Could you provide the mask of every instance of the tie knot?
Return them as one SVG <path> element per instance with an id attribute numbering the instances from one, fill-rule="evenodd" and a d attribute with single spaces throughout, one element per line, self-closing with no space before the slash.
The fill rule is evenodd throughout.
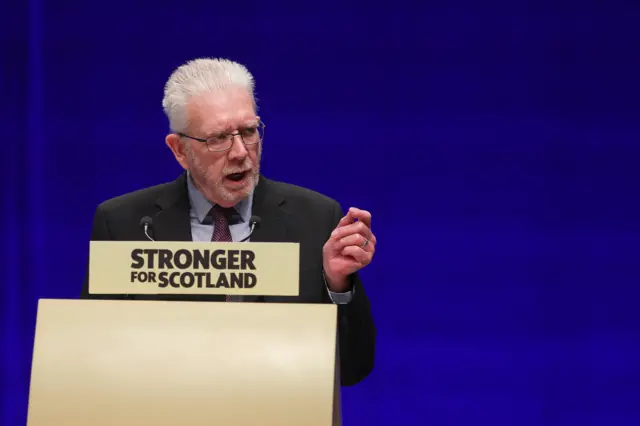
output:
<path id="1" fill-rule="evenodd" d="M 234 217 L 237 213 L 234 207 L 226 208 L 218 205 L 214 205 L 211 209 L 208 215 L 206 215 L 210 217 L 212 222 L 216 222 L 223 221 L 230 222 L 232 217 Z"/>

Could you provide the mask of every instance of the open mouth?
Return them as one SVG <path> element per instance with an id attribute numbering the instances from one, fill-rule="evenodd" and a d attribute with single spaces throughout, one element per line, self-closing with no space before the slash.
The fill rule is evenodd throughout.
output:
<path id="1" fill-rule="evenodd" d="M 230 180 L 236 182 L 242 181 L 248 175 L 248 171 L 244 171 L 244 172 L 235 173 L 225 176 Z"/>

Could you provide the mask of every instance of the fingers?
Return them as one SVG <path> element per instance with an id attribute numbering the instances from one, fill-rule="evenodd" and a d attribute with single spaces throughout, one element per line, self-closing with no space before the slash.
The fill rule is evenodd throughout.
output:
<path id="1" fill-rule="evenodd" d="M 371 228 L 371 221 L 372 217 L 370 212 L 353 207 L 349 209 L 348 214 L 362 222 L 369 228 Z"/>
<path id="2" fill-rule="evenodd" d="M 354 222 L 355 219 L 352 214 L 350 210 L 345 216 L 341 218 L 336 227 L 337 228 L 339 228 L 350 224 Z"/>
<path id="3" fill-rule="evenodd" d="M 346 215 L 342 218 L 340 220 L 336 227 L 337 228 L 345 226 L 353 223 L 356 219 L 363 222 L 367 227 L 371 228 L 371 216 L 370 212 L 351 207 L 348 211 Z"/>
<path id="4" fill-rule="evenodd" d="M 356 271 L 370 263 L 375 252 L 377 240 L 371 229 L 371 216 L 370 212 L 356 208 L 350 208 L 345 215 L 339 221 L 328 240 L 323 247 L 323 254 L 328 260 L 329 264 L 338 257 L 342 265 L 342 269 L 346 268 L 350 270 Z M 348 265 L 343 265 L 346 260 Z"/>
<path id="5" fill-rule="evenodd" d="M 375 250 L 375 242 L 374 242 L 360 233 L 356 233 L 344 237 L 334 243 L 334 250 L 339 251 L 348 246 L 354 246 L 359 247 L 368 252 Z M 367 243 L 367 239 L 369 240 Z"/>
<path id="6" fill-rule="evenodd" d="M 353 258 L 362 265 L 366 265 L 370 263 L 373 255 L 373 253 L 366 251 L 360 247 L 351 245 L 344 248 L 341 254 L 345 256 L 349 256 Z"/>
<path id="7" fill-rule="evenodd" d="M 360 221 L 342 227 L 336 228 L 331 235 L 331 240 L 338 241 L 345 237 L 355 234 L 359 234 L 368 239 L 372 243 L 376 244 L 376 239 L 370 229 L 366 226 L 364 222 Z"/>

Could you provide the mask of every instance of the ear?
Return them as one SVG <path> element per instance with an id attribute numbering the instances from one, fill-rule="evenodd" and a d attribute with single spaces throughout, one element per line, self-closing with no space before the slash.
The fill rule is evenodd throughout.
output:
<path id="1" fill-rule="evenodd" d="M 178 135 L 171 133 L 166 136 L 165 141 L 167 145 L 170 149 L 178 162 L 185 170 L 188 169 L 187 155 L 185 149 L 184 143 Z"/>

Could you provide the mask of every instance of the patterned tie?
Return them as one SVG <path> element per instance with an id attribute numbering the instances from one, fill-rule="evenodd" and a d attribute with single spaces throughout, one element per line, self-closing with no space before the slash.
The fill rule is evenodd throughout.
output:
<path id="1" fill-rule="evenodd" d="M 214 231 L 212 237 L 212 241 L 221 242 L 232 242 L 232 238 L 229 226 L 229 219 L 236 210 L 232 208 L 224 208 L 217 205 L 211 209 L 211 211 L 214 227 Z M 231 300 L 231 296 L 226 294 L 226 300 L 227 302 Z"/>

